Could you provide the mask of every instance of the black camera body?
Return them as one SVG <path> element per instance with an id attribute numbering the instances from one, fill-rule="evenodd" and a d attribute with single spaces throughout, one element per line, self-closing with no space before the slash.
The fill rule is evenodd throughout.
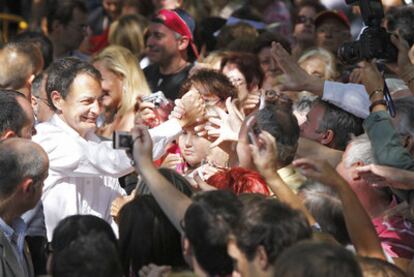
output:
<path id="1" fill-rule="evenodd" d="M 397 62 L 398 50 L 392 43 L 390 37 L 392 36 L 380 25 L 384 16 L 383 8 L 380 0 L 346 0 L 346 3 L 352 5 L 356 4 L 360 7 L 363 20 L 366 26 L 357 41 L 345 43 L 338 49 L 338 58 L 345 63 L 354 64 L 363 60 L 370 60 L 374 58 L 382 60 L 388 63 Z"/>
<path id="2" fill-rule="evenodd" d="M 133 143 L 131 134 L 129 132 L 121 131 L 115 131 L 113 134 L 113 148 L 115 149 L 119 149 L 130 150 L 132 149 L 132 145 Z"/>

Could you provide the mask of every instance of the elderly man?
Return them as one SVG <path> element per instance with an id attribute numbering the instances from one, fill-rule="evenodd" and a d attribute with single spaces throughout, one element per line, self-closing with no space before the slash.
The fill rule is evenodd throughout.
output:
<path id="1" fill-rule="evenodd" d="M 0 272 L 2 276 L 25 277 L 30 276 L 34 276 L 30 255 L 25 247 L 26 225 L 20 216 L 27 211 L 34 208 L 41 198 L 42 193 L 43 183 L 48 174 L 48 159 L 47 155 L 41 147 L 34 143 L 28 140 L 19 138 L 11 138 L 0 142 L 0 185 L 0 246 L 1 250 L 0 261 Z"/>

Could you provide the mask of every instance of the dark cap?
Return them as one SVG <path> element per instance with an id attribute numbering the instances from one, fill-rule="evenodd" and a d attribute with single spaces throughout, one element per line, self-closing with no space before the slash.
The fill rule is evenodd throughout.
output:
<path id="1" fill-rule="evenodd" d="M 330 18 L 335 19 L 347 28 L 350 29 L 351 27 L 349 20 L 345 14 L 341 11 L 337 12 L 338 11 L 321 11 L 316 17 L 315 22 L 315 26 L 316 28 L 324 22 L 325 20 Z"/>

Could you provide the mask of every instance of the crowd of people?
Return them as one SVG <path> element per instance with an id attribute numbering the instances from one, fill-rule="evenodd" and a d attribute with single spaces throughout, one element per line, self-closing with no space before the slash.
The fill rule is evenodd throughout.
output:
<path id="1" fill-rule="evenodd" d="M 23 5 L 21 13 L 28 21 L 28 30 L 1 35 L 0 72 L 0 276 L 106 277 L 217 276 L 329 277 L 414 276 L 414 6 L 397 1 L 361 0 L 361 6 L 368 4 L 380 26 L 363 26 L 364 10 L 333 1 L 307 0 L 34 0 Z M 4 5 L 3 11 L 16 12 L 14 5 Z"/>

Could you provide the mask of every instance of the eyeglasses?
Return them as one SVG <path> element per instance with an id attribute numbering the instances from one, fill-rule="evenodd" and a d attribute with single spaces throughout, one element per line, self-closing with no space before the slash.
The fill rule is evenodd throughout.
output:
<path id="1" fill-rule="evenodd" d="M 303 16 L 298 16 L 296 20 L 297 25 L 298 24 L 303 23 L 305 23 L 310 22 L 308 23 L 313 24 L 315 23 L 315 19 L 311 17 Z"/>

